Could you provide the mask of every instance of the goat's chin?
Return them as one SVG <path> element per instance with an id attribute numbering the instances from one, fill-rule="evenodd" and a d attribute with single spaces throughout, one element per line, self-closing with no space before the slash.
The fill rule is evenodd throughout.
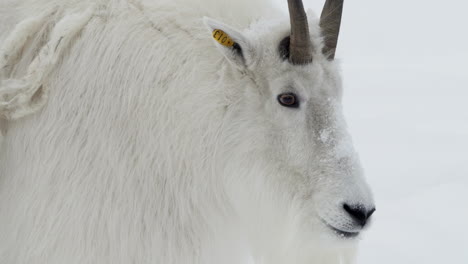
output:
<path id="1" fill-rule="evenodd" d="M 334 229 L 327 226 L 322 228 L 317 236 L 316 242 L 320 247 L 342 251 L 342 250 L 346 251 L 352 249 L 356 249 L 360 240 L 361 234 L 360 232 L 348 232 Z"/>
<path id="2" fill-rule="evenodd" d="M 301 260 L 293 263 L 311 263 L 334 264 L 348 264 L 355 263 L 356 254 L 358 246 L 358 239 L 344 239 L 337 235 L 332 231 L 328 230 L 328 228 L 324 228 L 316 231 L 308 237 L 300 237 L 298 241 L 308 241 L 295 248 L 290 250 L 292 251 L 297 250 L 296 255 L 304 257 Z"/>

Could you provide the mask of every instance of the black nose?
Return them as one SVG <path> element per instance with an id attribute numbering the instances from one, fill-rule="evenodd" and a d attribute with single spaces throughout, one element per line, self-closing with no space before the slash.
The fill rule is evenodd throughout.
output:
<path id="1" fill-rule="evenodd" d="M 359 224 L 363 227 L 364 227 L 371 215 L 375 212 L 375 208 L 368 210 L 362 205 L 349 205 L 345 203 L 343 206 L 344 210 Z"/>

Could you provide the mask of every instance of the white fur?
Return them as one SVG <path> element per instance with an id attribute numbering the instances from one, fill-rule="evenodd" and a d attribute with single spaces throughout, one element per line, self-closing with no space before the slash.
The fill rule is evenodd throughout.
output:
<path id="1" fill-rule="evenodd" d="M 341 82 L 336 64 L 326 60 L 320 52 L 322 43 L 316 18 L 309 15 L 311 35 L 315 49 L 313 65 L 295 66 L 280 58 L 277 50 L 280 40 L 289 34 L 288 18 L 273 8 L 268 1 L 186 0 L 4 0 L 0 5 L 0 48 L 0 132 L 5 135 L 0 150 L 0 263 L 76 264 L 103 263 L 234 263 L 351 263 L 357 239 L 340 239 L 324 223 L 343 230 L 360 231 L 342 209 L 342 203 L 360 203 L 371 209 L 373 202 L 342 119 L 341 102 Z M 217 26 L 228 32 L 243 48 L 243 59 L 211 39 L 211 30 Z M 301 107 L 297 109 L 282 108 L 275 99 L 278 93 L 294 91 L 301 99 Z"/>

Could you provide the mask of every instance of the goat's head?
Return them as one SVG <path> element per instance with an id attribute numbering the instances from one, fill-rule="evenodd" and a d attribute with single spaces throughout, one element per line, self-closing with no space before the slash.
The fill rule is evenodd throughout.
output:
<path id="1" fill-rule="evenodd" d="M 354 150 L 342 115 L 341 104 L 342 87 L 338 69 L 334 60 L 341 19 L 343 0 L 327 0 L 320 19 L 312 19 L 309 24 L 302 2 L 298 0 L 288 0 L 291 27 L 282 21 L 272 22 L 258 22 L 249 29 L 241 32 L 219 22 L 206 18 L 205 23 L 213 33 L 217 46 L 230 63 L 244 74 L 246 81 L 242 87 L 232 87 L 227 89 L 238 89 L 239 93 L 231 107 L 231 126 L 229 132 L 241 140 L 231 139 L 230 152 L 237 150 L 238 157 L 231 160 L 242 160 L 241 169 L 233 165 L 225 170 L 248 175 L 251 186 L 261 185 L 254 177 L 263 177 L 276 192 L 280 192 L 290 202 L 295 201 L 304 213 L 303 222 L 314 222 L 314 232 L 330 237 L 347 238 L 356 237 L 367 223 L 374 210 L 374 205 L 372 195 L 364 179 L 357 155 Z"/>

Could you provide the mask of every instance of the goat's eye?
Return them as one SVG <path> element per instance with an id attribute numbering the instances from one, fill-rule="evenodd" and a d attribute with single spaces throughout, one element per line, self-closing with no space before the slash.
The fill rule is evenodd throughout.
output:
<path id="1" fill-rule="evenodd" d="M 293 93 L 285 93 L 278 95 L 278 97 L 277 98 L 279 103 L 283 106 L 288 107 L 292 107 L 297 108 L 299 105 L 299 103 L 295 94 Z"/>

